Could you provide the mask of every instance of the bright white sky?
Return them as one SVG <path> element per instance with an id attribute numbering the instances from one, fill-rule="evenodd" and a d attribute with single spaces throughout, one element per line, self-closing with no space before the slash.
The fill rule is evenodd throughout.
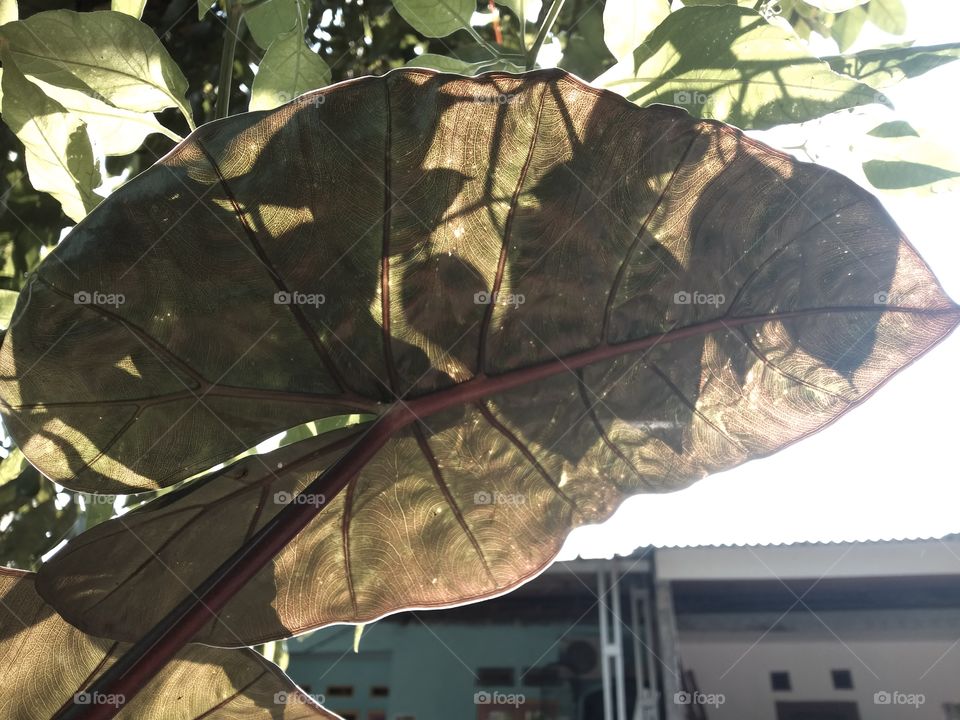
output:
<path id="1" fill-rule="evenodd" d="M 955 412 L 960 395 L 960 331 L 890 381 L 878 394 L 820 433 L 773 456 L 712 476 L 679 493 L 633 497 L 605 524 L 575 530 L 560 557 L 601 557 L 628 553 L 639 546 L 847 541 L 888 538 L 935 537 L 960 530 L 960 423 Z M 906 119 L 933 148 L 933 159 L 952 169 L 960 168 L 956 138 L 957 114 L 960 110 L 960 60 L 887 91 L 897 110 L 873 107 L 863 113 L 795 127 L 786 132 L 755 134 L 769 144 L 782 147 L 807 141 L 820 162 L 868 186 L 859 168 L 861 162 L 877 157 L 864 142 L 887 142 L 862 135 L 885 120 Z M 960 183 L 946 182 L 938 193 L 876 193 L 955 300 L 960 300 Z M 907 5 L 910 23 L 907 38 L 923 45 L 960 41 L 960 4 L 955 0 L 911 0 Z M 867 35 L 869 25 L 857 45 L 905 41 L 875 31 Z M 817 53 L 836 53 L 830 41 Z M 912 148 L 905 160 L 921 160 Z"/>

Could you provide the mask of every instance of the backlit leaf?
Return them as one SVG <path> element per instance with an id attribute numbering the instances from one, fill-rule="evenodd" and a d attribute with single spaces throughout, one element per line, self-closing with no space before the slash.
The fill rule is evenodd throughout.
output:
<path id="1" fill-rule="evenodd" d="M 406 69 L 334 85 L 268 113 L 241 114 L 202 127 L 158 164 L 122 186 L 38 267 L 34 300 L 0 349 L 0 389 L 7 426 L 31 462 L 70 487 L 122 492 L 173 484 L 291 427 L 316 419 L 358 414 L 366 421 L 236 462 L 73 539 L 41 569 L 40 591 L 72 624 L 118 639 L 136 638 L 340 457 L 364 458 L 343 484 L 301 499 L 322 508 L 301 533 L 232 600 L 199 639 L 220 644 L 259 643 L 333 622 L 365 622 L 402 608 L 435 607 L 499 594 L 536 575 L 554 557 L 571 528 L 606 519 L 629 494 L 679 489 L 706 475 L 773 452 L 831 423 L 960 323 L 960 312 L 873 196 L 831 170 L 795 161 L 717 122 L 701 122 L 674 108 L 641 108 L 556 70 L 468 79 Z"/>
<path id="2" fill-rule="evenodd" d="M 21 21 L 0 27 L 0 37 L 7 42 L 9 55 L 25 75 L 62 87 L 81 91 L 119 108 L 140 112 L 154 112 L 177 106 L 190 123 L 191 114 L 185 99 L 187 80 L 149 26 L 125 14 L 111 11 L 81 12 L 55 10 L 39 13 Z"/>
<path id="3" fill-rule="evenodd" d="M 310 50 L 305 43 L 302 30 L 298 28 L 276 37 L 265 53 L 253 82 L 249 107 L 251 111 L 272 109 L 306 92 L 329 84 L 331 77 L 330 69 L 317 53 Z"/>
<path id="4" fill-rule="evenodd" d="M 33 187 L 38 190 L 48 192 L 61 203 L 64 213 L 76 221 L 80 220 L 102 200 L 93 190 L 101 183 L 100 173 L 84 121 L 71 113 L 23 76 L 8 52 L 2 54 L 4 65 L 2 77 L 3 93 L 1 113 L 4 121 L 25 146 L 27 167 Z"/>
<path id="5" fill-rule="evenodd" d="M 831 37 L 837 42 L 839 50 L 843 52 L 853 45 L 860 33 L 867 19 L 867 12 L 862 6 L 858 6 L 839 15 L 830 28 Z"/>
<path id="6" fill-rule="evenodd" d="M 820 9 L 829 13 L 841 13 L 856 8 L 865 4 L 871 0 L 802 0 L 806 4 Z"/>
<path id="7" fill-rule="evenodd" d="M 877 126 L 867 133 L 872 136 L 887 138 L 910 136 L 919 136 L 915 129 L 908 123 L 904 121 L 890 121 Z"/>
<path id="8" fill-rule="evenodd" d="M 880 49 L 868 50 L 850 55 L 828 57 L 824 59 L 836 71 L 867 83 L 872 87 L 880 89 L 891 86 L 903 80 L 921 75 L 940 66 L 960 58 L 960 42 L 935 46 L 915 47 L 906 45 Z"/>
<path id="9" fill-rule="evenodd" d="M 960 172 L 921 163 L 901 161 L 870 160 L 863 164 L 864 172 L 871 184 L 879 189 L 894 190 L 911 188 L 931 184 L 943 180 L 960 177 Z"/>
<path id="10" fill-rule="evenodd" d="M 37 85 L 51 98 L 58 102 L 70 113 L 85 123 L 89 134 L 97 149 L 104 154 L 110 156 L 126 155 L 134 152 L 142 145 L 145 138 L 152 133 L 161 134 L 175 141 L 183 139 L 160 123 L 153 113 L 133 111 L 116 107 L 83 92 L 36 81 Z"/>
<path id="11" fill-rule="evenodd" d="M 68 625 L 39 597 L 34 588 L 34 574 L 0 567 L 0 679 L 0 714 L 7 720 L 35 720 L 53 717 L 63 704 L 70 701 L 122 655 L 128 646 L 109 640 L 91 637 Z M 280 669 L 250 649 L 226 650 L 192 644 L 178 653 L 116 717 L 122 720 L 188 720 L 213 717 L 229 720 L 302 720 L 308 718 L 335 719 L 288 679 Z M 83 704 L 118 704 L 115 697 L 87 695 Z"/>
<path id="12" fill-rule="evenodd" d="M 902 0 L 871 0 L 867 7 L 868 19 L 875 25 L 886 32 L 897 35 L 905 34 L 907 27 L 907 12 Z"/>
<path id="13" fill-rule="evenodd" d="M 542 0 L 498 0 L 498 3 L 511 9 L 518 18 L 522 18 L 527 23 L 536 23 L 542 10 Z"/>
<path id="14" fill-rule="evenodd" d="M 471 17 L 476 8 L 475 0 L 393 0 L 394 6 L 401 16 L 416 30 L 427 37 L 444 37 L 458 30 L 469 26 Z"/>
<path id="15" fill-rule="evenodd" d="M 834 111 L 859 105 L 887 101 L 870 87 L 834 73 L 827 65 L 811 55 L 796 37 L 768 23 L 755 11 L 730 5 L 685 8 L 671 14 L 634 53 L 596 79 L 596 84 L 618 92 L 641 106 L 656 102 L 678 105 L 700 117 L 720 119 L 745 128 L 759 129 L 817 118 Z"/>
<path id="16" fill-rule="evenodd" d="M 619 59 L 629 54 L 642 43 L 653 29 L 657 27 L 670 13 L 670 3 L 666 0 L 651 0 L 644 2 L 633 0 L 607 0 L 603 12 L 604 38 L 607 47 L 614 56 Z"/>
<path id="17" fill-rule="evenodd" d="M 137 19 L 141 18 L 146 4 L 146 0 L 111 0 L 111 10 L 126 14 Z"/>
<path id="18" fill-rule="evenodd" d="M 288 33 L 305 26 L 310 6 L 309 0 L 267 0 L 244 10 L 244 20 L 250 31 L 251 36 L 259 46 L 266 49 L 281 35 Z"/>
<path id="19" fill-rule="evenodd" d="M 1 25 L 18 20 L 19 14 L 17 0 L 0 0 L 0 25 Z"/>

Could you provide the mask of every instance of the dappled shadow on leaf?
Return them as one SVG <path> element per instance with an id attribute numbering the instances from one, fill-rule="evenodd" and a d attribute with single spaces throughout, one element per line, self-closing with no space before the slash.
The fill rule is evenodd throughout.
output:
<path id="1" fill-rule="evenodd" d="M 121 656 L 128 646 L 109 640 L 91 637 L 68 625 L 38 596 L 34 588 L 34 574 L 0 568 L 0 654 L 0 678 L 5 719 L 22 720 L 53 716 Z M 250 649 L 229 650 L 193 645 L 179 652 L 117 716 L 122 719 L 170 717 L 172 701 L 177 717 L 185 720 L 212 716 L 249 720 L 299 720 L 305 718 L 335 718 L 311 700 L 273 664 Z M 115 703 L 110 695 L 90 697 L 87 704 L 100 702 Z"/>
<path id="2" fill-rule="evenodd" d="M 437 607 L 496 595 L 534 576 L 553 558 L 571 527 L 604 519 L 631 493 L 676 490 L 705 475 L 775 451 L 827 425 L 951 331 L 959 312 L 874 198 L 833 172 L 791 160 L 730 128 L 663 107 L 642 109 L 554 70 L 468 79 L 407 70 L 339 85 L 267 114 L 240 116 L 207 126 L 158 166 L 121 189 L 55 252 L 80 280 L 52 265 L 43 271 L 45 313 L 18 324 L 0 356 L 6 411 L 70 443 L 85 433 L 76 453 L 92 466 L 82 481 L 107 487 L 172 481 L 303 420 L 361 412 L 414 414 L 338 494 L 310 499 L 323 509 L 197 638 L 224 646 L 255 643 L 335 622 L 366 621 L 404 608 Z M 124 641 L 136 639 L 364 434 L 363 426 L 344 429 L 249 459 L 78 537 L 41 569 L 39 590 L 72 624 Z M 108 311 L 70 303 L 71 294 L 93 279 L 142 299 Z M 76 465 L 39 436 L 21 437 L 27 454 L 48 472 L 67 478 Z M 121 434 L 105 409 L 149 405 Z M 301 294 L 303 302 L 275 303 L 274 293 Z M 133 228 L 126 243 L 105 242 Z M 54 341 L 74 321 L 77 331 Z M 175 209 L 190 222 L 174 225 Z"/>

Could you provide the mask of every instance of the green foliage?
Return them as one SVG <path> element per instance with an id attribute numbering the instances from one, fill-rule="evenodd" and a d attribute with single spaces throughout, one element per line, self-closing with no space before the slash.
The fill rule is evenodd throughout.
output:
<path id="1" fill-rule="evenodd" d="M 307 47 L 303 40 L 303 30 L 298 27 L 291 31 L 280 35 L 272 42 L 265 53 L 252 87 L 249 110 L 262 110 L 271 109 L 290 100 L 306 92 L 329 84 L 331 77 L 330 69 L 324 61 Z"/>
<path id="2" fill-rule="evenodd" d="M 902 190 L 935 183 L 939 181 L 960 177 L 960 172 L 950 170 L 926 164 L 907 161 L 870 160 L 863 164 L 864 171 L 871 184 L 879 189 L 892 190 Z"/>
<path id="3" fill-rule="evenodd" d="M 117 108 L 138 112 L 156 112 L 171 107 L 178 107 L 191 124 L 191 115 L 184 98 L 187 82 L 182 72 L 163 47 L 156 35 L 146 26 L 128 15 L 111 11 L 82 13 L 58 10 L 38 14 L 0 28 L 0 36 L 7 45 L 6 57 L 17 64 L 24 75 L 60 87 L 84 92 Z"/>
<path id="4" fill-rule="evenodd" d="M 5 52 L 0 56 L 4 64 L 2 79 L 3 98 L 0 110 L 6 123 L 23 144 L 26 154 L 26 165 L 35 189 L 48 192 L 60 202 L 66 215 L 76 221 L 80 220 L 102 199 L 93 192 L 101 183 L 100 169 L 84 122 L 27 80 L 13 61 L 11 53 Z"/>
<path id="5" fill-rule="evenodd" d="M 1 25 L 18 20 L 18 6 L 16 0 L 0 0 L 0 25 Z"/>
<path id="6" fill-rule="evenodd" d="M 112 0 L 110 8 L 114 11 L 123 13 L 140 20 L 146 4 L 146 0 Z"/>
<path id="7" fill-rule="evenodd" d="M 960 58 L 960 42 L 926 47 L 915 47 L 911 45 L 903 45 L 879 49 L 867 50 L 850 55 L 829 57 L 824 59 L 835 72 L 860 80 L 877 89 L 885 88 L 907 79 L 921 75 L 935 68 Z"/>
<path id="8" fill-rule="evenodd" d="M 244 18 L 253 39 L 261 48 L 268 48 L 280 35 L 294 32 L 297 28 L 301 28 L 301 40 L 303 28 L 309 8 L 309 0 L 264 0 L 256 4 L 250 3 L 250 7 L 244 9 Z"/>
<path id="9" fill-rule="evenodd" d="M 810 54 L 798 40 L 785 31 L 768 23 L 755 11 L 730 5 L 686 8 L 671 14 L 630 57 L 624 59 L 595 82 L 615 91 L 642 105 L 657 102 L 679 105 L 696 116 L 722 120 L 746 129 L 768 128 L 779 124 L 811 120 L 835 111 L 860 105 L 887 101 L 871 87 L 833 72 L 828 65 Z"/>
<path id="10" fill-rule="evenodd" d="M 886 138 L 910 136 L 914 136 L 919 137 L 919 135 L 913 127 L 904 121 L 890 121 L 879 125 L 867 133 L 872 136 Z"/>
<path id="11" fill-rule="evenodd" d="M 670 3 L 666 0 L 656 0 L 652 2 L 637 2 L 633 0 L 607 0 L 604 7 L 603 19 L 604 29 L 604 39 L 607 47 L 617 60 L 633 52 L 646 38 L 670 13 Z"/>
<path id="12" fill-rule="evenodd" d="M 393 0 L 395 6 L 400 15 L 413 27 L 425 36 L 438 38 L 447 36 L 460 29 L 469 27 L 470 18 L 476 7 L 474 0 Z"/>

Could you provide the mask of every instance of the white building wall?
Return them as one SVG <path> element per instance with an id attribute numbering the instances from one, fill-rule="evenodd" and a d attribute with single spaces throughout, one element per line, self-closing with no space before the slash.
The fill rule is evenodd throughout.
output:
<path id="1" fill-rule="evenodd" d="M 849 639 L 783 640 L 769 634 L 758 641 L 760 632 L 719 637 L 681 637 L 680 652 L 684 668 L 694 671 L 701 693 L 724 695 L 724 703 L 707 709 L 708 720 L 776 720 L 776 701 L 857 701 L 861 720 L 945 720 L 944 703 L 960 703 L 960 643 L 954 646 L 955 638 L 916 640 Z M 854 690 L 835 690 L 830 673 L 834 669 L 849 669 L 853 677 Z M 792 690 L 773 692 L 770 682 L 770 671 L 790 672 Z M 889 693 L 892 703 L 887 705 L 874 703 L 875 693 Z M 923 702 L 916 705 L 895 702 L 911 700 L 910 694 Z"/>

